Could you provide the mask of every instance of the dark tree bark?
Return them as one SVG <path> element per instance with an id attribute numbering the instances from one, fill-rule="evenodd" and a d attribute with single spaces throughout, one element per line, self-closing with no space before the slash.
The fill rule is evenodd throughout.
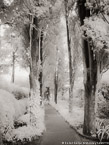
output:
<path id="1" fill-rule="evenodd" d="M 57 72 L 55 72 L 54 81 L 54 100 L 57 105 L 58 100 L 58 96 L 57 98 L 58 92 L 58 76 Z"/>
<path id="2" fill-rule="evenodd" d="M 0 145 L 3 145 L 2 136 L 1 131 L 0 134 Z"/>
<path id="3" fill-rule="evenodd" d="M 43 67 L 43 31 L 41 31 L 40 40 L 40 59 L 41 67 Z M 40 89 L 40 95 L 42 99 L 42 86 L 43 88 L 42 84 L 43 86 L 42 82 L 43 76 L 43 71 L 41 70 L 39 75 Z M 41 103 L 42 105 L 42 102 Z"/>
<path id="4" fill-rule="evenodd" d="M 96 114 L 95 105 L 96 107 L 95 103 L 96 99 L 97 83 L 97 58 L 92 57 L 94 56 L 93 52 L 88 44 L 89 44 L 87 40 L 84 40 L 83 44 L 84 46 L 84 50 L 83 57 L 85 58 L 84 65 L 84 76 L 85 74 L 84 79 L 85 95 L 85 99 L 84 116 L 84 124 L 83 133 L 89 135 L 90 135 L 95 132 L 95 112 Z"/>
<path id="5" fill-rule="evenodd" d="M 36 82 L 36 81 L 38 78 L 38 72 L 37 65 L 39 57 L 39 38 L 38 31 L 35 30 L 35 28 L 32 28 L 31 37 L 31 59 L 30 74 L 30 90 L 31 88 L 34 92 L 35 91 L 37 87 Z M 38 26 L 38 18 L 34 17 L 36 18 L 33 18 L 33 26 L 34 24 L 37 28 Z"/>
<path id="6" fill-rule="evenodd" d="M 16 82 L 15 81 L 15 52 L 13 52 L 12 61 L 12 83 Z"/>
<path id="7" fill-rule="evenodd" d="M 58 101 L 58 64 L 59 66 L 58 62 L 59 64 L 58 59 L 59 59 L 58 56 L 58 47 L 56 47 L 56 64 L 55 68 L 54 81 L 54 101 L 57 105 Z"/>
<path id="8" fill-rule="evenodd" d="M 83 53 L 84 71 L 84 80 L 85 96 L 84 95 L 85 99 L 84 114 L 84 122 L 83 133 L 87 135 L 90 135 L 95 132 L 95 122 L 96 104 L 96 100 L 97 86 L 99 75 L 99 68 L 97 58 L 97 52 L 95 55 L 92 49 L 93 46 L 90 46 L 89 40 L 90 41 L 91 41 L 90 39 L 86 39 L 84 40 L 83 41 L 83 47 L 82 49 Z M 78 0 L 78 6 L 79 14 L 81 25 L 83 25 L 85 17 L 90 17 L 90 10 L 87 10 L 85 6 L 86 0 Z M 85 31 L 84 34 L 85 36 Z"/>

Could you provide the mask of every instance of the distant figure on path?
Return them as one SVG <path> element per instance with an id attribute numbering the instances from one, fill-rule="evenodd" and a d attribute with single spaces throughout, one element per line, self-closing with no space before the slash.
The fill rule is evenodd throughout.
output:
<path id="1" fill-rule="evenodd" d="M 46 87 L 46 90 L 44 94 L 44 99 L 47 101 L 51 100 L 50 99 L 50 91 L 49 87 Z"/>

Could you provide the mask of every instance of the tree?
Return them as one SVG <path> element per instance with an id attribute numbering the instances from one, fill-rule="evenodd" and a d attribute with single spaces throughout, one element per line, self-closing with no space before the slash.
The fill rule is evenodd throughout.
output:
<path id="1" fill-rule="evenodd" d="M 16 58 L 16 54 L 17 48 L 14 52 L 13 50 L 12 59 L 12 83 L 16 82 L 15 81 L 15 64 Z"/>
<path id="2" fill-rule="evenodd" d="M 34 111 L 33 107 L 34 108 L 36 105 L 36 108 L 39 108 L 40 104 L 40 94 L 37 94 L 38 92 L 37 93 L 38 89 L 38 71 L 37 67 L 39 50 L 39 46 L 38 33 L 32 26 L 34 24 L 37 28 L 39 27 L 38 24 L 38 18 L 36 17 L 31 16 L 30 34 L 30 45 L 31 55 L 30 60 L 31 58 L 30 65 L 30 77 L 29 75 L 30 79 L 30 99 L 31 103 L 30 110 L 30 123 L 31 121 L 33 125 L 35 123 L 36 125 L 36 120 L 35 117 L 37 116 L 33 116 L 36 114 L 33 113 Z M 37 95 L 37 99 L 36 97 Z M 35 122 L 33 122 L 34 120 Z"/>
<path id="3" fill-rule="evenodd" d="M 65 7 L 65 16 L 66 22 L 67 38 L 68 49 L 69 65 L 69 77 L 70 81 L 68 82 L 70 82 L 69 95 L 69 112 L 72 113 L 73 101 L 73 90 L 75 78 L 76 68 L 77 64 L 77 60 L 78 56 L 77 57 L 78 53 L 78 45 L 77 45 L 78 41 L 76 42 L 75 40 L 74 42 L 74 37 L 72 40 L 72 36 L 70 30 L 71 32 L 71 28 L 73 29 L 75 29 L 71 27 L 75 27 L 75 23 L 74 20 L 72 24 L 71 23 L 70 21 L 71 17 L 68 16 L 72 15 L 69 13 L 73 12 L 71 10 L 72 6 L 73 8 L 74 2 L 70 2 L 67 0 L 64 1 Z M 75 33 L 74 30 L 73 33 Z M 73 25 L 74 26 L 70 26 L 72 25 Z M 72 42 L 73 41 L 73 44 Z"/>
<path id="4" fill-rule="evenodd" d="M 93 53 L 93 52 L 90 46 L 89 47 L 89 42 L 87 40 L 83 40 L 83 51 L 84 67 L 84 74 L 85 80 L 84 84 L 85 90 L 85 105 L 84 112 L 85 110 L 84 119 L 84 126 L 83 130 L 84 134 L 91 135 L 95 129 L 95 97 L 96 93 L 97 77 L 97 62 L 96 57 L 94 60 Z M 90 11 L 86 9 L 85 5 L 86 1 L 85 0 L 83 1 L 78 1 L 79 10 L 79 14 L 81 22 L 81 25 L 85 24 L 84 23 L 85 16 L 86 17 L 90 17 Z"/>
<path id="5" fill-rule="evenodd" d="M 70 81 L 69 96 L 69 112 L 72 112 L 72 101 L 73 93 L 72 95 L 73 89 L 73 85 L 72 80 L 73 82 L 72 78 L 73 80 L 72 73 L 72 68 L 73 70 L 72 66 L 73 66 L 72 62 L 72 58 L 71 43 L 70 39 L 69 26 L 69 21 L 68 17 L 69 15 L 68 4 L 68 0 L 66 0 L 64 1 L 65 5 L 65 13 L 66 23 L 67 37 L 68 50 L 69 60 L 69 77 Z"/>
<path id="6" fill-rule="evenodd" d="M 17 45 L 15 46 L 14 44 L 14 47 L 17 47 L 15 48 L 13 48 L 13 42 L 12 43 L 13 37 L 15 39 L 15 35 L 14 34 L 12 35 L 11 33 L 11 46 L 13 50 L 12 51 L 12 83 L 16 82 L 15 81 L 15 65 L 17 54 L 16 54 L 18 50 L 18 46 Z M 14 40 L 14 41 L 15 41 L 16 40 Z"/>
<path id="7" fill-rule="evenodd" d="M 11 72 L 11 80 L 14 84 L 15 78 L 15 70 L 16 66 L 18 63 L 20 59 L 19 51 L 22 49 L 22 44 L 21 37 L 19 37 L 17 33 L 12 29 L 13 28 L 7 25 L 4 26 L 2 25 L 4 28 L 4 32 L 1 37 L 1 53 L 0 51 L 1 55 L 1 69 L 2 67 L 5 71 L 7 68 L 8 72 L 10 67 L 12 71 Z M 7 49 L 8 46 L 8 51 Z"/>
<path id="8" fill-rule="evenodd" d="M 58 57 L 58 51 L 59 51 L 57 46 L 56 51 L 56 64 L 55 68 L 54 81 L 54 100 L 57 105 L 58 97 L 57 99 L 58 91 L 58 62 L 59 64 L 58 60 L 59 62 Z"/>
<path id="9" fill-rule="evenodd" d="M 39 56 L 39 60 L 40 64 L 39 65 L 41 66 L 40 71 L 39 77 L 40 87 L 40 95 L 42 99 L 42 93 L 43 81 L 42 83 L 43 75 L 43 70 L 42 72 L 43 64 L 43 38 L 44 36 L 43 31 L 41 31 L 39 41 L 40 45 L 39 43 L 40 47 L 39 45 L 40 49 L 39 47 L 39 54 L 40 52 Z"/>
<path id="10" fill-rule="evenodd" d="M 96 26 L 101 25 L 103 24 L 104 28 L 107 22 L 101 19 L 105 19 L 103 18 L 99 18 L 100 15 L 99 15 L 101 12 L 101 4 L 99 8 L 97 3 L 101 1 L 92 1 L 92 2 L 84 0 L 78 0 L 78 11 L 80 19 L 81 24 L 83 27 L 83 35 L 84 39 L 83 40 L 83 45 L 82 49 L 83 53 L 84 73 L 84 79 L 85 97 L 85 102 L 84 113 L 85 111 L 84 118 L 84 122 L 83 133 L 87 135 L 92 135 L 95 131 L 95 126 L 96 108 L 96 100 L 99 82 L 101 77 L 100 78 L 102 71 L 103 54 L 106 56 L 105 53 L 104 53 L 108 46 L 109 45 L 104 45 L 107 43 L 106 40 L 107 38 L 105 40 L 101 40 L 100 37 L 106 37 L 102 32 L 100 28 L 98 33 L 98 27 Z M 101 21 L 103 22 L 102 24 L 101 24 L 100 20 Z M 103 13 L 101 14 L 105 17 Z M 98 20 L 98 18 L 99 19 L 99 23 Z M 100 34 L 100 36 L 97 35 Z M 90 19 L 90 23 L 89 21 Z"/>

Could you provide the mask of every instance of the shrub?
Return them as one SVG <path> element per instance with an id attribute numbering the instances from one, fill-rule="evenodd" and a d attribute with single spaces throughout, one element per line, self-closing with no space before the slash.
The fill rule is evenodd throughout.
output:
<path id="1" fill-rule="evenodd" d="M 27 98 L 29 95 L 28 89 L 24 88 L 16 87 L 15 91 L 13 88 L 12 93 L 14 95 L 17 100 L 24 99 L 22 98 Z"/>
<path id="2" fill-rule="evenodd" d="M 97 131 L 97 134 L 100 141 L 105 140 L 109 140 L 109 125 L 105 126 Z"/>
<path id="3" fill-rule="evenodd" d="M 0 85 L 0 89 L 6 90 L 7 91 L 13 94 L 17 100 L 24 99 L 22 98 L 27 98 L 29 95 L 29 89 L 28 88 L 20 87 L 19 86 L 12 83 L 10 83 L 5 80 L 1 80 Z"/>
<path id="4" fill-rule="evenodd" d="M 99 90 L 99 91 L 106 100 L 109 100 L 109 85 L 105 83 L 102 83 L 102 85 L 100 89 Z"/>
<path id="5" fill-rule="evenodd" d="M 97 104 L 97 116 L 100 118 L 109 118 L 109 106 L 108 108 L 109 104 L 109 100 L 107 98 L 109 97 L 106 97 L 106 95 L 107 93 L 105 92 L 109 92 L 105 90 L 108 88 L 104 86 L 104 83 L 101 88 L 99 90 Z"/>
<path id="6" fill-rule="evenodd" d="M 24 100 L 19 100 L 15 99 L 14 95 L 13 95 L 10 93 L 4 90 L 0 90 L 0 107 L 1 105 L 0 114 L 0 131 L 4 139 L 9 140 L 11 139 L 12 135 L 12 131 L 14 128 L 14 120 L 15 120 L 20 116 L 26 112 L 26 108 L 27 102 L 24 98 Z"/>
<path id="7" fill-rule="evenodd" d="M 109 118 L 109 102 L 104 101 L 99 103 L 98 102 L 97 115 L 100 119 L 101 118 Z"/>

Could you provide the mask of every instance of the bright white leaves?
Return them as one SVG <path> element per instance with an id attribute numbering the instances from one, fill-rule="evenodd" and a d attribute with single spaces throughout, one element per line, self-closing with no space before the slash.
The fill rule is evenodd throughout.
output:
<path id="1" fill-rule="evenodd" d="M 4 0 L 4 4 L 8 6 L 10 6 L 14 0 Z"/>
<path id="2" fill-rule="evenodd" d="M 83 31 L 87 32 L 86 33 L 87 38 L 91 38 L 92 39 L 95 46 L 96 51 L 101 49 L 104 48 L 104 45 L 107 49 L 109 46 L 109 26 L 107 22 L 105 21 L 100 17 L 91 17 L 86 19 L 85 19 L 84 23 L 85 21 L 85 23 L 83 27 Z M 105 16 L 108 20 L 109 18 L 108 16 Z"/>

